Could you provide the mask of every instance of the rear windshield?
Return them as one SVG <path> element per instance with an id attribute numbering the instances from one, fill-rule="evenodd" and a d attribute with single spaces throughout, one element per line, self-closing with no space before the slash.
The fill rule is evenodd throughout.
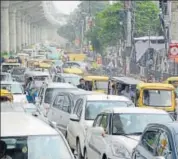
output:
<path id="1" fill-rule="evenodd" d="M 47 88 L 45 94 L 44 103 L 46 103 L 51 104 L 54 97 L 57 93 L 62 92 L 65 90 L 74 90 L 77 88 L 66 88 L 68 89 L 64 88 Z"/>

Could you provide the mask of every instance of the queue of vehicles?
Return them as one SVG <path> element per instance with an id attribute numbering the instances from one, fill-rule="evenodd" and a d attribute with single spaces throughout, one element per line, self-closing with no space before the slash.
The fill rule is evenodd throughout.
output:
<path id="1" fill-rule="evenodd" d="M 41 49 L 40 54 L 36 54 L 33 50 L 26 50 L 23 53 L 16 55 L 25 61 L 18 65 L 11 65 L 12 61 L 1 66 L 2 70 L 1 79 L 1 106 L 2 110 L 1 115 L 1 123 L 2 127 L 1 134 L 1 141 L 5 142 L 7 146 L 7 150 L 6 154 L 12 158 L 29 158 L 68 159 L 78 158 L 79 159 L 137 159 L 178 159 L 178 122 L 175 121 L 177 117 L 177 105 L 176 100 L 177 96 L 176 91 L 178 78 L 169 78 L 163 83 L 145 83 L 136 79 L 122 75 L 118 77 L 97 76 L 89 73 L 87 65 L 82 61 L 78 62 L 74 61 L 65 62 L 60 66 L 62 71 L 57 73 L 51 74 L 49 70 L 55 65 L 55 60 L 46 59 L 45 52 Z M 76 87 L 82 77 L 84 79 L 87 90 L 83 90 Z M 33 89 L 27 91 L 26 89 L 30 76 L 33 80 Z M 26 98 L 33 92 L 38 92 L 30 104 Z M 133 92 L 131 96 L 123 96 L 123 91 Z M 72 55 L 70 59 L 75 60 Z"/>

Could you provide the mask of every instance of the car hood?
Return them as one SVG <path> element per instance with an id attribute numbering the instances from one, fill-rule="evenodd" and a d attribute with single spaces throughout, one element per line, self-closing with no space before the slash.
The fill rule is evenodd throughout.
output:
<path id="1" fill-rule="evenodd" d="M 131 154 L 133 150 L 137 145 L 139 141 L 141 136 L 139 135 L 130 135 L 126 136 L 118 135 L 113 135 L 112 138 L 112 142 L 115 143 L 122 144 Z"/>
<path id="2" fill-rule="evenodd" d="M 20 103 L 18 102 L 27 103 L 26 95 L 22 94 L 13 94 L 14 102 Z"/>

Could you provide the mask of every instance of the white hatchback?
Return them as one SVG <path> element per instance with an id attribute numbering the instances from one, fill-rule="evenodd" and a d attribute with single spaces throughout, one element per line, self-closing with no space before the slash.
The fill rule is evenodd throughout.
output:
<path id="1" fill-rule="evenodd" d="M 84 142 L 86 134 L 87 129 L 92 126 L 94 120 L 97 115 L 104 109 L 114 107 L 135 107 L 131 100 L 127 98 L 122 96 L 108 95 L 99 95 L 94 94 L 96 95 L 87 95 L 83 97 L 79 97 L 76 103 L 72 113 L 70 117 L 70 120 L 67 129 L 67 139 L 72 150 L 77 150 L 78 157 L 83 156 Z"/>
<path id="2" fill-rule="evenodd" d="M 112 108 L 114 109 L 109 109 L 102 112 L 97 116 L 94 122 L 92 127 L 88 131 L 85 140 L 84 153 L 85 159 L 95 159 L 93 158 L 102 159 L 131 159 L 131 153 L 138 143 L 141 136 L 147 124 L 151 123 L 168 122 L 172 122 L 173 118 L 166 112 L 162 110 L 160 110 L 149 108 Z"/>

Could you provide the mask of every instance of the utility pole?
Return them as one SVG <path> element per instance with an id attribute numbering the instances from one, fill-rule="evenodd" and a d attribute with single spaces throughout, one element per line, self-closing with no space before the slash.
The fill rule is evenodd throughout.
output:
<path id="1" fill-rule="evenodd" d="M 127 29 L 126 44 L 126 50 L 125 54 L 126 52 L 125 65 L 125 72 L 126 76 L 128 74 L 130 74 L 130 61 L 131 61 L 130 57 L 132 49 L 132 3 L 131 5 L 132 1 L 130 0 L 126 1 L 124 1 L 124 5 L 127 12 Z"/>
<path id="2" fill-rule="evenodd" d="M 81 47 L 80 52 L 83 53 L 83 49 L 84 37 L 84 20 L 82 20 L 81 23 L 82 23 L 81 26 L 82 30 L 81 31 Z"/>

